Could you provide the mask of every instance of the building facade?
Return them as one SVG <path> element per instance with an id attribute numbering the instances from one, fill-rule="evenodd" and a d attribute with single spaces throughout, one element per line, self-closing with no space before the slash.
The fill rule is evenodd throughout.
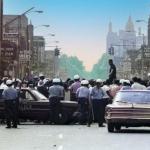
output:
<path id="1" fill-rule="evenodd" d="M 55 54 L 54 50 L 46 50 L 45 53 L 45 67 L 46 67 L 45 71 L 45 75 L 50 78 L 51 78 L 51 79 L 55 77 Z"/>
<path id="2" fill-rule="evenodd" d="M 32 36 L 28 34 L 28 18 L 24 15 L 4 15 L 3 18 L 3 39 L 4 41 L 8 41 L 13 43 L 16 44 L 17 49 L 16 52 L 16 58 L 11 64 L 13 64 L 13 67 L 9 68 L 9 62 L 6 66 L 8 65 L 3 71 L 3 75 L 6 76 L 11 75 L 9 76 L 22 78 L 26 75 L 30 73 L 29 65 L 30 63 L 30 56 L 29 45 L 29 41 L 31 41 L 33 34 Z M 29 31 L 31 32 L 29 33 L 33 33 L 33 29 Z M 9 70 L 12 69 L 13 68 L 13 70 Z M 14 69 L 15 67 L 15 71 Z"/>
<path id="3" fill-rule="evenodd" d="M 45 63 L 45 40 L 43 36 L 34 36 L 33 39 L 33 50 L 31 58 L 32 56 L 32 68 L 33 70 L 37 70 L 37 72 L 40 67 L 41 69 L 41 65 Z"/>
<path id="4" fill-rule="evenodd" d="M 112 23 L 109 23 L 109 29 L 108 31 L 106 44 L 107 44 L 106 48 L 106 52 L 109 53 L 110 48 L 113 47 L 114 52 L 112 56 L 112 60 L 113 59 L 115 64 L 116 64 L 118 74 L 117 75 L 118 78 L 129 77 L 127 74 L 129 74 L 129 71 L 131 67 L 130 61 L 129 63 L 127 62 L 131 59 L 127 56 L 127 51 L 129 51 L 131 50 L 136 53 L 141 47 L 144 43 L 144 45 L 147 44 L 147 38 L 143 33 L 142 35 L 140 27 L 138 33 L 136 33 L 133 22 L 131 16 L 129 16 L 128 20 L 125 26 L 124 30 L 120 30 L 118 33 L 114 32 L 113 33 L 112 27 Z"/>

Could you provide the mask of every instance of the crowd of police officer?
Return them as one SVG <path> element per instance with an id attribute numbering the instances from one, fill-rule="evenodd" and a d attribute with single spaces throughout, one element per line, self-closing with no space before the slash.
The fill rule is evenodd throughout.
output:
<path id="1" fill-rule="evenodd" d="M 50 118 L 49 120 L 51 124 L 55 123 L 57 119 L 58 120 L 61 109 L 61 105 L 60 101 L 67 99 L 65 98 L 65 94 L 69 93 L 70 97 L 69 100 L 78 102 L 78 109 L 73 116 L 77 119 L 80 124 L 88 124 L 89 127 L 92 122 L 93 121 L 97 121 L 100 127 L 101 125 L 102 127 L 104 120 L 104 114 L 105 106 L 107 103 L 107 98 L 103 99 L 106 94 L 102 88 L 102 83 L 103 83 L 101 79 L 97 79 L 96 81 L 93 80 L 89 81 L 84 79 L 80 79 L 79 75 L 74 75 L 74 80 L 68 79 L 64 82 L 60 81 L 62 80 L 58 78 L 56 78 L 52 80 L 46 79 L 44 75 L 42 74 L 41 73 L 39 77 L 35 77 L 32 81 L 22 81 L 18 79 L 13 79 L 3 78 L 1 81 L 0 88 L 0 92 L 2 88 L 3 89 L 1 94 L 5 101 L 5 104 L 7 128 L 17 128 L 18 116 L 17 112 L 18 108 L 19 98 L 19 92 L 22 87 L 26 87 L 33 88 L 37 90 L 44 95 L 49 99 L 50 109 Z"/>
<path id="2" fill-rule="evenodd" d="M 48 98 L 49 98 L 50 106 L 50 123 L 54 123 L 57 118 L 58 115 L 61 108 L 60 104 L 60 100 L 64 100 L 65 98 L 65 90 L 70 92 L 70 100 L 73 101 L 77 101 L 78 103 L 78 119 L 80 124 L 82 124 L 87 123 L 89 127 L 92 121 L 92 120 L 97 121 L 99 126 L 102 126 L 104 121 L 104 112 L 106 103 L 104 99 L 103 100 L 104 95 L 108 95 L 102 88 L 102 81 L 101 79 L 97 79 L 94 86 L 94 83 L 89 84 L 89 81 L 84 79 L 81 82 L 79 75 L 75 75 L 74 78 L 74 82 L 69 79 L 63 84 L 59 78 L 56 78 L 52 80 L 46 79 L 44 75 L 40 73 L 39 77 L 35 76 L 32 80 L 26 81 L 23 78 L 23 81 L 16 79 L 10 80 L 12 79 L 4 78 L 4 79 L 0 81 L 0 88 L 2 92 L 1 95 L 4 99 L 5 104 L 7 128 L 17 128 L 18 115 L 17 113 L 19 101 L 19 92 L 21 88 L 22 87 L 26 86 L 31 88 L 35 88 L 41 93 Z M 110 69 L 109 78 L 111 80 L 115 79 L 116 71 L 115 65 L 114 65 L 112 60 L 109 60 Z M 91 86 L 89 89 L 89 85 Z M 12 126 L 11 124 L 12 121 Z"/>
<path id="3" fill-rule="evenodd" d="M 79 75 L 74 75 L 74 80 L 68 79 L 64 82 L 59 78 L 55 78 L 51 80 L 47 78 L 42 74 L 38 76 L 33 77 L 33 79 L 28 80 L 23 80 L 7 78 L 3 78 L 0 82 L 0 96 L 4 97 L 5 102 L 6 118 L 7 128 L 17 128 L 18 118 L 18 114 L 19 92 L 22 87 L 26 87 L 33 88 L 37 90 L 49 99 L 50 109 L 50 118 L 49 120 L 51 124 L 55 123 L 60 117 L 61 105 L 60 101 L 65 100 L 76 101 L 78 104 L 78 108 L 76 112 L 72 115 L 79 124 L 86 124 L 90 126 L 92 122 L 97 122 L 99 127 L 102 127 L 105 120 L 104 121 L 105 106 L 110 103 L 112 103 L 113 98 L 119 90 L 136 89 L 141 90 L 150 89 L 150 85 L 148 81 L 144 82 L 139 78 L 135 77 L 131 81 L 123 79 L 116 80 L 116 69 L 114 64 L 112 60 L 109 60 L 110 68 L 109 75 L 109 79 L 105 81 L 100 80 L 102 79 L 91 80 L 81 79 Z M 70 97 L 66 97 L 67 94 Z"/>

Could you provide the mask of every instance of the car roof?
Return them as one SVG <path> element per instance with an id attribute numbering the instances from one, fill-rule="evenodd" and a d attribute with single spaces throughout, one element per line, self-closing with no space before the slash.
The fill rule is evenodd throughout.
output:
<path id="1" fill-rule="evenodd" d="M 136 90 L 133 89 L 129 90 L 121 90 L 118 92 L 150 92 L 150 90 Z"/>

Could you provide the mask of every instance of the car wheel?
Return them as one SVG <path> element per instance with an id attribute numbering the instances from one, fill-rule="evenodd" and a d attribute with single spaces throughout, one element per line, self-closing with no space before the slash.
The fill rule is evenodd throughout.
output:
<path id="1" fill-rule="evenodd" d="M 116 131 L 120 131 L 121 130 L 121 126 L 120 125 L 116 125 L 115 127 Z"/>
<path id="2" fill-rule="evenodd" d="M 68 121 L 68 116 L 67 112 L 62 112 L 58 114 L 59 115 L 55 117 L 55 123 L 58 124 L 66 124 Z"/>
<path id="3" fill-rule="evenodd" d="M 114 132 L 114 125 L 112 123 L 108 123 L 107 128 L 108 128 L 108 132 Z"/>

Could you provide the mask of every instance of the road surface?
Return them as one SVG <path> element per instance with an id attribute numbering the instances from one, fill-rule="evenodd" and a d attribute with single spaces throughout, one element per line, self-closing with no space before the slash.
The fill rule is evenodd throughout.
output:
<path id="1" fill-rule="evenodd" d="M 95 124 L 90 127 L 90 128 L 85 126 L 75 125 L 58 126 L 54 125 L 37 125 L 30 124 L 26 125 L 19 125 L 19 129 L 5 129 L 5 125 L 0 125 L 0 150 L 150 150 L 150 128 L 131 128 L 135 130 L 127 129 L 124 130 L 119 133 L 109 133 L 107 132 L 107 128 L 105 127 L 97 128 L 99 127 Z"/>

